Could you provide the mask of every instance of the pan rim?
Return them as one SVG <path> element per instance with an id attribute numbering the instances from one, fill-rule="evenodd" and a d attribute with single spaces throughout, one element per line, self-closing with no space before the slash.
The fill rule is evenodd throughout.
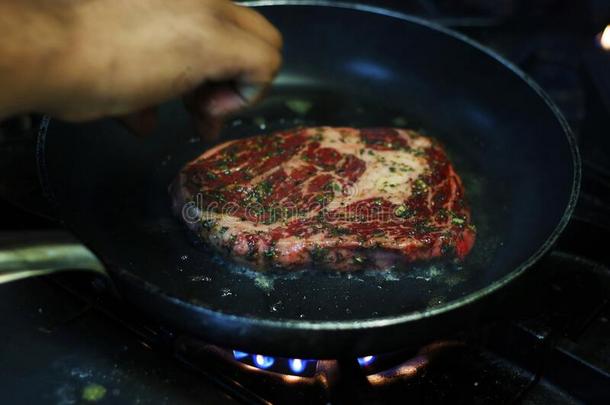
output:
<path id="1" fill-rule="evenodd" d="M 581 180 L 581 157 L 575 137 L 564 116 L 551 98 L 532 78 L 511 62 L 489 48 L 458 32 L 423 18 L 376 6 L 323 0 L 254 0 L 252 1 L 239 1 L 240 4 L 255 7 L 278 6 L 299 6 L 328 7 L 360 11 L 393 18 L 420 25 L 462 41 L 482 52 L 507 68 L 533 90 L 542 100 L 551 111 L 561 126 L 571 152 L 573 169 L 572 188 L 568 203 L 558 224 L 538 249 L 507 275 L 480 289 L 452 301 L 421 311 L 413 311 L 405 314 L 380 317 L 373 319 L 355 319 L 344 321 L 279 319 L 269 319 L 253 316 L 235 315 L 192 303 L 169 294 L 157 286 L 121 268 L 115 270 L 131 279 L 137 279 L 146 289 L 151 290 L 173 303 L 187 307 L 197 313 L 231 323 L 236 322 L 243 326 L 247 325 L 296 330 L 306 330 L 345 331 L 382 328 L 390 326 L 404 324 L 447 313 L 466 306 L 503 288 L 530 268 L 549 251 L 565 228 L 570 220 L 578 199 Z M 45 169 L 44 153 L 49 120 L 46 116 L 39 129 L 39 142 L 37 152 L 41 181 L 46 195 L 52 196 Z"/>

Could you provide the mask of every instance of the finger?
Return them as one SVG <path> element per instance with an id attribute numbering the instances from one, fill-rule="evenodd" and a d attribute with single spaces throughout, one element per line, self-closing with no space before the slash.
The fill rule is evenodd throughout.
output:
<path id="1" fill-rule="evenodd" d="M 237 110 L 245 106 L 247 103 L 235 90 L 234 86 L 225 85 L 214 89 L 208 92 L 205 97 L 199 100 L 200 106 L 205 110 L 206 114 L 215 117 L 221 117 Z"/>
<path id="2" fill-rule="evenodd" d="M 271 82 L 279 69 L 282 59 L 279 49 L 273 47 L 258 37 L 247 32 L 242 29 L 235 26 L 225 27 L 226 31 L 225 35 L 231 39 L 231 44 L 217 51 L 219 53 L 216 74 L 208 78 L 214 81 L 219 82 L 231 80 L 244 84 L 265 85 Z"/>
<path id="3" fill-rule="evenodd" d="M 193 122 L 198 135 L 204 141 L 209 141 L 218 138 L 222 124 L 222 118 L 218 117 L 214 117 L 210 115 L 205 107 L 209 100 L 210 88 L 217 86 L 214 84 L 205 84 L 207 85 L 200 86 L 188 94 L 183 98 L 185 107 L 193 118 Z"/>
<path id="4" fill-rule="evenodd" d="M 276 27 L 271 24 L 268 20 L 259 13 L 248 7 L 234 4 L 232 4 L 225 17 L 242 29 L 258 37 L 273 47 L 279 49 L 282 47 L 283 40 L 281 34 Z"/>
<path id="5" fill-rule="evenodd" d="M 226 82 L 224 83 L 207 83 L 199 87 L 185 98 L 185 100 L 188 110 L 195 115 L 217 117 L 221 117 L 237 110 L 247 105 L 246 101 L 238 92 L 234 84 Z"/>

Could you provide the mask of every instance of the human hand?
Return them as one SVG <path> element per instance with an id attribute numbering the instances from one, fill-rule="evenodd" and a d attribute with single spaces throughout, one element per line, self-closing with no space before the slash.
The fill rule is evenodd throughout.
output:
<path id="1" fill-rule="evenodd" d="M 27 63 L 41 72 L 17 72 L 20 79 L 13 82 L 15 86 L 20 84 L 26 89 L 16 89 L 21 110 L 43 112 L 68 121 L 81 121 L 106 116 L 120 116 L 152 107 L 165 100 L 189 93 L 191 110 L 198 115 L 212 118 L 221 116 L 249 103 L 273 78 L 281 62 L 281 35 L 265 18 L 253 10 L 225 0 L 88 0 L 69 2 L 50 2 L 26 1 L 17 15 L 32 13 L 45 36 L 36 43 L 46 49 L 30 49 L 26 59 L 40 63 Z M 8 2 L 2 6 L 15 9 L 15 5 Z M 35 3 L 45 3 L 46 7 L 35 7 Z M 217 86 L 229 82 L 233 86 Z"/>

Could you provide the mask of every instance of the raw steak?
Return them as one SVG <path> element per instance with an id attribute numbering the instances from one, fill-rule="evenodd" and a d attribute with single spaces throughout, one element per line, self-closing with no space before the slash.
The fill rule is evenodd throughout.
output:
<path id="1" fill-rule="evenodd" d="M 202 239 L 235 258 L 249 262 L 260 268 L 271 266 L 298 268 L 308 265 L 338 270 L 356 270 L 360 268 L 387 268 L 393 265 L 443 257 L 460 260 L 468 254 L 475 242 L 475 229 L 471 222 L 469 209 L 465 201 L 462 183 L 439 144 L 411 130 L 384 128 L 361 129 L 325 127 L 295 129 L 223 143 L 209 150 L 185 166 L 172 186 L 175 210 Z"/>

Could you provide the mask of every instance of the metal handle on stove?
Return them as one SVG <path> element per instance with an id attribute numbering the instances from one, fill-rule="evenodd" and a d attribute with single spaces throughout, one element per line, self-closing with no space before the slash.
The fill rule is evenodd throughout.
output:
<path id="1" fill-rule="evenodd" d="M 21 279 L 71 270 L 87 271 L 107 276 L 104 266 L 91 251 L 72 237 L 69 233 L 60 231 L 30 231 L 26 232 L 0 232 L 0 284 Z"/>

